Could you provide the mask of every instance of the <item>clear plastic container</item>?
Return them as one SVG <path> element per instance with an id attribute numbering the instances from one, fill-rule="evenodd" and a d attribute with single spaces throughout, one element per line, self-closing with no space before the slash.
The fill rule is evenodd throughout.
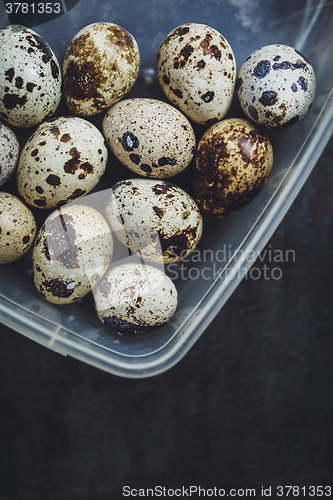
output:
<path id="1" fill-rule="evenodd" d="M 58 307 L 44 300 L 34 288 L 31 267 L 31 251 L 19 261 L 0 267 L 0 319 L 2 323 L 38 342 L 65 355 L 70 355 L 108 372 L 125 377 L 148 377 L 167 370 L 181 359 L 204 331 L 235 289 L 271 236 L 284 216 L 309 175 L 333 131 L 333 67 L 331 60 L 333 49 L 333 1 L 311 0 L 286 1 L 262 0 L 204 0 L 170 0 L 166 2 L 128 0 L 124 2 L 81 0 L 76 3 L 62 2 L 64 14 L 39 25 L 29 24 L 51 45 L 61 65 L 68 44 L 73 36 L 85 25 L 98 21 L 111 21 L 127 29 L 137 40 L 141 56 L 141 68 L 139 77 L 128 97 L 154 97 L 166 100 L 154 77 L 155 59 L 159 44 L 173 28 L 188 22 L 204 23 L 213 27 L 225 36 L 233 48 L 238 68 L 250 53 L 264 45 L 279 43 L 293 46 L 307 58 L 314 68 L 317 79 L 317 92 L 315 101 L 306 117 L 288 130 L 269 131 L 275 155 L 273 168 L 265 187 L 251 203 L 236 214 L 217 220 L 204 219 L 204 233 L 197 250 L 181 264 L 169 266 L 167 271 L 176 284 L 179 294 L 179 306 L 173 318 L 156 332 L 140 338 L 125 338 L 107 330 L 97 318 L 91 293 L 76 303 Z M 122 178 L 133 177 L 113 160 L 97 190 L 105 190 Z M 171 181 L 186 189 L 190 185 L 191 167 Z M 227 116 L 242 116 L 236 99 Z M 0 6 L 1 28 L 9 23 L 4 7 Z M 48 213 L 42 210 L 36 215 L 39 226 Z M 22 145 L 33 131 L 21 132 Z M 91 120 L 100 127 L 102 118 L 98 116 Z M 195 127 L 199 137 L 203 131 L 202 127 Z M 56 114 L 63 114 L 63 103 Z"/>

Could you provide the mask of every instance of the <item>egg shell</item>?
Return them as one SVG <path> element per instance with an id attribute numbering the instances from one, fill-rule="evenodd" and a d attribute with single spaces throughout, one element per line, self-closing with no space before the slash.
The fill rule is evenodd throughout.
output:
<path id="1" fill-rule="evenodd" d="M 24 255 L 29 250 L 33 243 L 37 230 L 34 216 L 30 210 L 20 199 L 13 195 L 5 192 L 0 192 L 0 264 L 4 264 L 16 261 Z"/>
<path id="2" fill-rule="evenodd" d="M 20 152 L 20 147 L 18 139 L 15 133 L 5 124 L 0 122 L 0 186 L 4 184 L 13 174 L 16 168 Z"/>
<path id="3" fill-rule="evenodd" d="M 113 252 L 113 239 L 110 227 L 104 217 L 94 208 L 88 206 L 72 204 L 59 209 L 50 214 L 40 229 L 36 238 L 32 256 L 34 279 L 35 286 L 42 296 L 52 303 L 63 304 L 73 302 L 85 296 L 103 275 L 111 261 Z"/>
<path id="4" fill-rule="evenodd" d="M 94 293 L 96 311 L 101 321 L 109 328 L 116 330 L 119 334 L 135 336 L 149 333 L 169 320 L 173 315 L 177 307 L 178 299 L 177 290 L 171 279 L 161 270 L 152 266 L 133 263 L 126 263 L 113 268 L 105 275 Z"/>
<path id="5" fill-rule="evenodd" d="M 53 115 L 60 102 L 62 81 L 61 70 L 57 58 L 48 44 L 32 29 L 19 25 L 10 25 L 0 30 L 0 118 L 13 126 L 24 128 L 35 126 L 39 124 L 45 119 Z"/>
<path id="6" fill-rule="evenodd" d="M 40 125 L 24 146 L 21 153 L 17 169 L 17 189 L 26 202 L 30 206 L 46 209 L 59 207 L 90 192 L 97 184 L 105 171 L 108 156 L 107 147 L 102 133 L 92 124 L 87 120 L 77 117 L 60 117 L 49 120 Z"/>
<path id="7" fill-rule="evenodd" d="M 103 133 L 113 153 L 129 170 L 144 177 L 159 178 L 168 178 L 178 174 L 188 166 L 193 158 L 196 146 L 196 138 L 191 123 L 181 112 L 171 105 L 159 100 L 147 98 L 134 98 L 120 101 L 108 110 L 103 121 Z"/>
<path id="8" fill-rule="evenodd" d="M 113 186 L 105 211 L 108 220 L 118 240 L 129 248 L 136 254 L 145 260 L 157 263 L 166 263 L 177 262 L 191 253 L 199 242 L 202 234 L 202 218 L 199 210 L 193 199 L 183 190 L 177 186 L 166 181 L 140 178 L 121 181 Z"/>
<path id="9" fill-rule="evenodd" d="M 296 123 L 306 115 L 314 99 L 316 90 L 316 78 L 313 68 L 305 58 L 296 49 L 285 45 L 273 44 L 259 49 L 251 54 L 242 65 L 239 71 L 236 84 L 238 99 L 243 110 L 250 119 L 262 126 L 269 128 L 287 128 Z"/>
<path id="10" fill-rule="evenodd" d="M 64 91 L 68 106 L 74 114 L 85 117 L 91 116 L 107 109 L 121 99 L 131 89 L 138 75 L 140 63 L 140 55 L 136 40 L 128 31 L 114 23 L 104 22 L 99 22 L 88 25 L 79 31 L 70 42 L 63 61 L 63 73 Z"/>
<path id="11" fill-rule="evenodd" d="M 227 40 L 216 30 L 204 24 L 194 23 L 189 23 L 178 27 L 168 34 L 160 46 L 157 54 L 156 65 L 159 82 L 168 99 L 193 121 L 201 124 L 210 125 L 222 119 L 228 111 L 232 101 L 235 86 L 236 74 L 236 61 L 231 47 Z"/>
<path id="12" fill-rule="evenodd" d="M 234 118 L 223 120 L 209 128 L 203 135 L 199 141 L 196 156 L 194 187 L 194 198 L 204 216 L 221 217 L 236 212 L 245 206 L 259 193 L 267 179 L 273 164 L 273 149 L 269 139 L 254 123 L 243 119 Z"/>

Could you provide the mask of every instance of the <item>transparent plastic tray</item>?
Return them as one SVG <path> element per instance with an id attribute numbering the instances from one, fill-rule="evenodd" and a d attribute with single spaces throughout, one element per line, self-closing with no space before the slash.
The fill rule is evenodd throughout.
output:
<path id="1" fill-rule="evenodd" d="M 259 195 L 246 207 L 236 214 L 217 220 L 204 219 L 204 233 L 195 256 L 167 270 L 178 288 L 180 305 L 171 321 L 154 333 L 140 338 L 125 338 L 106 330 L 96 316 L 92 293 L 76 303 L 64 306 L 55 306 L 44 300 L 34 288 L 31 267 L 31 251 L 19 261 L 0 267 L 0 321 L 28 337 L 63 354 L 72 356 L 108 372 L 125 377 L 147 377 L 165 371 L 180 360 L 204 331 L 235 289 L 253 263 L 253 255 L 259 254 L 284 216 L 309 175 L 333 131 L 333 66 L 331 61 L 333 50 L 333 1 L 235 0 L 170 0 L 166 2 L 129 0 L 125 2 L 81 0 L 77 2 L 61 2 L 65 14 L 33 27 L 51 46 L 61 65 L 68 44 L 73 36 L 85 25 L 99 21 L 111 21 L 127 29 L 137 40 L 141 56 L 141 68 L 139 77 L 128 97 L 154 97 L 167 100 L 153 77 L 157 50 L 164 37 L 175 27 L 188 22 L 204 23 L 220 31 L 233 47 L 238 69 L 251 52 L 265 45 L 276 43 L 291 45 L 303 53 L 313 66 L 317 77 L 317 92 L 315 101 L 306 117 L 288 130 L 269 131 L 274 151 L 274 165 L 267 183 Z M 134 177 L 110 157 L 108 169 L 97 190 L 107 189 L 120 179 Z M 171 181 L 188 191 L 191 180 L 191 166 L 183 173 Z M 227 116 L 243 116 L 235 100 Z M 9 23 L 4 7 L 0 4 L 1 28 Z M 36 215 L 39 227 L 47 215 L 44 210 Z M 33 130 L 29 130 L 20 135 L 22 146 Z M 100 127 L 102 118 L 98 116 L 91 120 Z M 202 127 L 196 127 L 198 138 L 203 131 Z M 56 114 L 62 114 L 62 104 Z"/>

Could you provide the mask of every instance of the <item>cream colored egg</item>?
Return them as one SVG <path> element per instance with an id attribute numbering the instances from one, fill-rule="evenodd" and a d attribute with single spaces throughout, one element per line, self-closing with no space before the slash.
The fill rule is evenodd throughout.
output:
<path id="1" fill-rule="evenodd" d="M 10 25 L 0 30 L 0 118 L 13 126 L 24 128 L 38 125 L 45 119 L 53 115 L 59 104 L 61 97 L 62 76 L 60 67 L 56 57 L 49 45 L 32 29 L 19 25 Z"/>
<path id="2" fill-rule="evenodd" d="M 189 23 L 178 27 L 166 36 L 158 50 L 156 63 L 159 82 L 168 99 L 193 121 L 206 125 L 210 125 L 222 119 L 228 111 L 232 101 L 236 77 L 236 61 L 231 47 L 227 40 L 216 30 L 206 25 L 197 23 Z"/>
<path id="3" fill-rule="evenodd" d="M 34 240 L 36 232 L 36 224 L 34 216 L 28 207 L 14 195 L 0 191 L 0 264 L 6 264 L 17 260 L 23 256 L 30 248 Z"/>
<path id="4" fill-rule="evenodd" d="M 148 261 L 159 263 L 166 263 L 177 262 L 191 253 L 199 242 L 202 234 L 202 218 L 199 210 L 193 199 L 183 190 L 177 186 L 162 180 L 144 179 L 137 178 L 121 181 L 113 186 L 106 208 L 106 216 L 117 238 L 133 252 Z"/>
<path id="5" fill-rule="evenodd" d="M 107 22 L 96 22 L 85 27 L 78 32 L 71 41 L 64 56 L 63 70 L 64 91 L 69 108 L 74 114 L 85 117 L 94 115 L 108 108 L 125 96 L 133 85 L 138 75 L 140 63 L 140 56 L 137 43 L 133 36 L 125 29 L 113 23 Z"/>
<path id="6" fill-rule="evenodd" d="M 103 121 L 103 133 L 114 155 L 131 171 L 144 177 L 159 178 L 167 178 L 179 174 L 189 165 L 195 152 L 196 142 L 195 136 L 192 126 L 186 117 L 178 110 L 169 104 L 159 100 L 147 98 L 134 98 L 120 101 L 108 110 Z"/>
<path id="7" fill-rule="evenodd" d="M 107 161 L 107 149 L 103 135 L 93 124 L 79 117 L 58 117 L 41 124 L 22 149 L 17 169 L 17 183 L 18 191 L 27 203 L 32 206 L 46 209 L 59 207 L 90 192 L 100 180 L 105 170 Z"/>
<path id="8" fill-rule="evenodd" d="M 194 188 L 194 198 L 203 214 L 214 217 L 220 217 L 231 214 L 239 210 L 249 203 L 262 189 L 267 179 L 273 164 L 273 150 L 269 138 L 254 124 L 248 120 L 232 118 L 223 120 L 209 128 L 199 140 L 196 157 Z"/>
<path id="9" fill-rule="evenodd" d="M 38 233 L 33 250 L 33 264 L 34 282 L 37 289 L 48 301 L 59 304 L 66 304 L 77 300 L 85 296 L 103 275 L 112 259 L 113 247 L 113 240 L 111 230 L 105 218 L 95 209 L 87 206 L 74 204 L 60 208 L 54 212 L 48 217 Z"/>
<path id="10" fill-rule="evenodd" d="M 16 135 L 9 127 L 4 124 L 0 122 L 0 186 L 4 184 L 13 174 L 16 168 L 20 152 L 20 147 L 18 139 Z"/>
<path id="11" fill-rule="evenodd" d="M 167 322 L 173 315 L 177 307 L 178 299 L 177 290 L 171 279 L 161 270 L 153 266 L 134 263 L 127 263 L 115 267 L 108 271 L 94 292 L 96 310 L 99 318 L 107 327 L 122 335 L 128 335 L 135 336 L 150 333 L 159 326 Z"/>

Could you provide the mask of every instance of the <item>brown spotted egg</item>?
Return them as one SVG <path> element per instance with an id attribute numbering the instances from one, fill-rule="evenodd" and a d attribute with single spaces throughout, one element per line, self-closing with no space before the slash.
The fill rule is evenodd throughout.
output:
<path id="1" fill-rule="evenodd" d="M 193 199 L 183 190 L 177 186 L 162 180 L 144 179 L 136 178 L 121 181 L 113 186 L 106 208 L 106 216 L 118 240 L 129 248 L 134 253 L 146 260 L 157 263 L 166 263 L 177 262 L 191 253 L 199 242 L 202 232 L 202 218 L 199 210 Z"/>
<path id="2" fill-rule="evenodd" d="M 268 128 L 287 128 L 299 121 L 308 111 L 314 99 L 316 90 L 316 80 L 314 70 L 307 60 L 294 48 L 284 45 L 275 44 L 260 48 L 249 56 L 240 68 L 236 84 L 239 101 L 243 110 L 250 119 L 259 124 Z"/>
<path id="3" fill-rule="evenodd" d="M 161 270 L 153 266 L 136 263 L 127 263 L 115 267 L 108 271 L 94 291 L 95 306 L 99 318 L 107 327 L 122 335 L 136 336 L 150 333 L 170 319 L 177 308 L 178 298 L 177 290 L 171 279 Z"/>
<path id="4" fill-rule="evenodd" d="M 178 110 L 169 104 L 155 99 L 145 98 L 136 98 L 123 100 L 111 107 L 107 112 L 103 121 L 103 133 L 114 155 L 128 168 L 135 173 L 145 177 L 160 178 L 166 178 L 176 175 L 185 169 L 191 161 L 195 152 L 196 140 L 192 126 L 186 117 Z"/>
<path id="5" fill-rule="evenodd" d="M 210 125 L 223 118 L 231 105 L 234 91 L 236 76 L 236 62 L 232 49 L 227 41 L 218 31 L 204 24 L 188 23 L 174 29 L 163 41 L 158 51 L 156 63 L 159 82 L 168 99 L 193 121 L 203 124 Z"/>
<path id="6" fill-rule="evenodd" d="M 137 43 L 133 36 L 123 28 L 113 23 L 105 22 L 96 22 L 85 27 L 78 32 L 70 42 L 65 55 L 63 65 L 63 73 L 64 91 L 69 108 L 74 114 L 85 117 L 91 116 L 107 109 L 122 98 L 132 87 L 138 75 L 140 63 L 140 56 Z"/>
<path id="7" fill-rule="evenodd" d="M 22 128 L 31 127 L 39 124 L 46 118 L 52 116 L 59 104 L 61 96 L 61 88 L 62 82 L 60 66 L 55 55 L 49 46 L 35 31 L 20 25 L 10 25 L 0 30 L 0 118 L 14 126 Z"/>
<path id="8" fill-rule="evenodd" d="M 33 243 L 36 232 L 36 224 L 34 216 L 28 207 L 14 195 L 0 191 L 0 264 L 10 263 L 20 258 L 29 250 Z"/>
<path id="9" fill-rule="evenodd" d="M 30 206 L 47 209 L 59 207 L 86 194 L 94 188 L 104 173 L 107 161 L 107 149 L 103 135 L 93 124 L 79 117 L 60 117 L 52 119 L 41 124 L 22 149 L 17 169 L 17 185 L 19 193 Z"/>
<path id="10" fill-rule="evenodd" d="M 266 181 L 272 167 L 273 159 L 273 150 L 269 139 L 258 127 L 248 120 L 232 118 L 223 120 L 209 128 L 200 139 L 197 150 L 196 157 L 194 188 L 194 198 L 203 214 L 214 217 L 221 217 L 236 212 L 245 206 L 259 193 Z"/>
<path id="11" fill-rule="evenodd" d="M 111 230 L 105 218 L 95 209 L 88 206 L 72 204 L 61 208 L 50 214 L 40 229 L 36 238 L 32 256 L 34 279 L 35 286 L 44 298 L 53 303 L 62 304 L 73 302 L 85 296 L 104 274 L 112 258 L 113 250 L 113 240 Z"/>
<path id="12" fill-rule="evenodd" d="M 13 174 L 15 170 L 18 160 L 20 152 L 20 147 L 18 139 L 16 135 L 9 127 L 4 124 L 0 122 L 0 186 L 4 184 Z"/>

